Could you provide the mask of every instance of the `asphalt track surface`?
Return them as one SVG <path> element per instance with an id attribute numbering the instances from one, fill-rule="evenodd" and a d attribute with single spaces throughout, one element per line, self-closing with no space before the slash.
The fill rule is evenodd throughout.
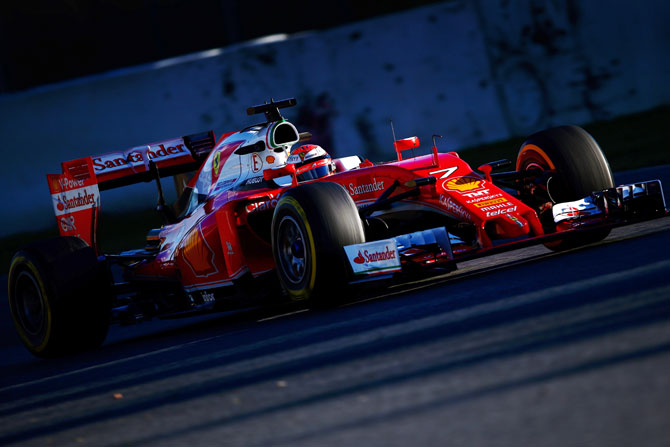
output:
<path id="1" fill-rule="evenodd" d="M 113 327 L 104 346 L 96 351 L 53 361 L 35 360 L 20 345 L 10 325 L 4 293 L 0 323 L 0 445 L 35 446 L 192 446 L 207 445 L 284 446 L 530 445 L 537 446 L 595 445 L 610 446 L 670 446 L 670 217 L 614 230 L 603 243 L 556 255 L 539 246 L 462 264 L 456 273 L 402 286 L 372 291 L 338 308 L 316 311 L 291 306 L 174 321 L 157 321 L 124 328 Z M 617 175 L 618 182 L 662 177 L 670 187 L 670 166 Z"/>

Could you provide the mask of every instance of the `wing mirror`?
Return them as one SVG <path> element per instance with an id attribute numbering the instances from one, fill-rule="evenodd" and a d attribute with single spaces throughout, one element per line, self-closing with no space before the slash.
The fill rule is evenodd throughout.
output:
<path id="1" fill-rule="evenodd" d="M 240 155 L 244 155 L 256 152 L 262 152 L 266 149 L 265 144 L 262 140 L 257 142 L 249 145 L 242 146 L 235 150 L 234 154 Z"/>
<path id="2" fill-rule="evenodd" d="M 266 169 L 263 173 L 264 179 L 267 181 L 273 180 L 279 177 L 287 176 L 291 176 L 292 180 L 293 186 L 297 186 L 296 167 L 292 164 L 288 164 L 281 167 L 273 169 Z"/>

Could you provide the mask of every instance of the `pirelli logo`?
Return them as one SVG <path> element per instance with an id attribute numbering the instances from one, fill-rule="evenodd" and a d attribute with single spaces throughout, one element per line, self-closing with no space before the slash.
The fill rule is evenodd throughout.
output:
<path id="1" fill-rule="evenodd" d="M 475 203 L 476 208 L 481 208 L 498 204 L 507 202 L 507 198 L 502 197 L 494 199 L 477 203 Z"/>

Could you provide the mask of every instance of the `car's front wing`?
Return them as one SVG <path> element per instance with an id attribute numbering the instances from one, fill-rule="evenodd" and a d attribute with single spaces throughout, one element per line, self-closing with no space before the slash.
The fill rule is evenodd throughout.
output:
<path id="1" fill-rule="evenodd" d="M 456 263 L 538 244 L 581 237 L 587 232 L 600 228 L 611 228 L 670 215 L 670 211 L 666 207 L 662 186 L 660 180 L 654 180 L 624 185 L 593 193 L 589 196 L 577 201 L 554 204 L 553 215 L 558 230 L 553 233 L 508 241 L 502 240 L 490 248 L 469 247 L 464 250 L 454 250 L 454 247 L 461 246 L 463 241 L 447 232 L 444 227 L 435 228 L 397 236 L 387 239 L 345 246 L 344 251 L 353 275 L 351 283 L 387 278 L 402 272 L 436 270 L 446 272 L 456 269 Z"/>

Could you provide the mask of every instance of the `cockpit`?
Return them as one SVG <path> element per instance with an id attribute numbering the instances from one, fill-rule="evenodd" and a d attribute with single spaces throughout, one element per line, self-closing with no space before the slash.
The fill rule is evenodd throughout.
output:
<path id="1" fill-rule="evenodd" d="M 279 108 L 294 105 L 296 100 L 286 100 L 252 107 L 246 110 L 249 115 L 263 113 L 269 121 L 251 126 L 224 136 L 207 157 L 200 169 L 194 182 L 184 192 L 189 197 L 180 197 L 179 201 L 183 206 L 180 218 L 191 214 L 193 210 L 213 196 L 227 190 L 241 190 L 259 188 L 264 180 L 263 171 L 285 166 L 292 146 L 296 143 L 311 136 L 308 132 L 300 134 L 293 124 L 285 120 L 279 113 Z M 282 179 L 278 178 L 275 183 L 282 186 Z"/>

